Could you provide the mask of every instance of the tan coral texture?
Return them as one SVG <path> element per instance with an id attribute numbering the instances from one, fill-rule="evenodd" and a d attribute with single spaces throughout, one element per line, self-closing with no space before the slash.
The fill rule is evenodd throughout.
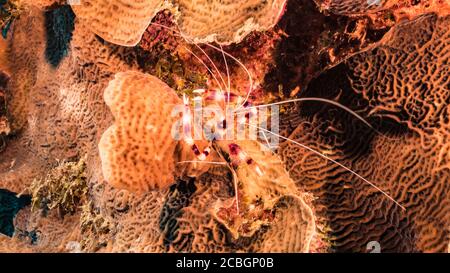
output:
<path id="1" fill-rule="evenodd" d="M 125 1 L 113 0 L 81 0 L 79 4 L 74 4 L 71 6 L 79 19 L 85 21 L 88 26 L 98 35 L 109 42 L 126 46 L 134 46 L 140 41 L 145 30 L 148 26 L 152 18 L 161 8 L 164 1 L 160 0 L 129 0 Z"/>
<path id="2" fill-rule="evenodd" d="M 286 0 L 228 0 L 224 1 L 220 0 L 207 1 L 175 0 L 171 3 L 161 0 L 129 0 L 125 1 L 113 0 L 83 0 L 80 5 L 71 5 L 74 11 L 79 19 L 83 21 L 98 35 L 109 42 L 125 46 L 134 46 L 140 41 L 144 32 L 157 12 L 165 8 L 171 8 L 175 11 L 179 28 L 185 37 L 195 42 L 216 42 L 224 44 L 239 42 L 250 32 L 266 30 L 274 26 L 282 14 Z"/>
<path id="3" fill-rule="evenodd" d="M 159 188 L 164 188 L 174 182 L 174 173 L 175 166 L 174 157 L 176 142 L 171 133 L 172 125 L 175 124 L 176 118 L 171 116 L 172 109 L 181 103 L 174 91 L 155 77 L 136 72 L 117 73 L 114 80 L 110 82 L 104 93 L 105 102 L 110 108 L 115 119 L 115 124 L 106 130 L 99 143 L 100 156 L 102 160 L 103 175 L 108 182 L 117 187 L 138 192 L 144 192 Z"/>

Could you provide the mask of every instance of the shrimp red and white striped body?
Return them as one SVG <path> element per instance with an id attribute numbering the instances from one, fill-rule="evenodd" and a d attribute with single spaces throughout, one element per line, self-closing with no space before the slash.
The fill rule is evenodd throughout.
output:
<path id="1" fill-rule="evenodd" d="M 217 117 L 206 122 L 209 128 L 213 128 L 215 135 L 211 138 L 202 140 L 210 141 L 210 145 L 201 150 L 192 136 L 192 133 L 194 129 L 194 123 L 193 110 L 191 109 L 190 100 L 187 96 L 184 96 L 183 101 L 184 105 L 183 118 L 183 140 L 185 144 L 189 146 L 199 163 L 207 163 L 212 151 L 214 142 L 218 142 L 220 147 L 226 147 L 225 151 L 228 155 L 230 159 L 230 163 L 235 167 L 237 167 L 241 164 L 246 164 L 252 167 L 258 175 L 264 175 L 257 163 L 250 157 L 246 153 L 233 139 L 226 139 L 227 129 L 231 122 L 227 120 L 224 113 Z M 224 94 L 224 92 L 220 90 L 211 90 L 199 89 L 194 91 L 195 96 L 192 100 L 199 102 L 213 103 L 218 107 L 228 106 L 231 104 L 242 103 L 243 98 L 233 93 Z M 257 114 L 255 108 L 249 108 L 252 104 L 248 101 L 242 104 L 243 109 L 248 109 L 249 111 L 244 114 L 242 119 L 237 121 L 238 124 L 245 124 L 249 123 L 252 116 Z M 221 142 L 226 142 L 226 145 L 225 145 Z M 232 135 L 236 135 L 233 131 Z"/>

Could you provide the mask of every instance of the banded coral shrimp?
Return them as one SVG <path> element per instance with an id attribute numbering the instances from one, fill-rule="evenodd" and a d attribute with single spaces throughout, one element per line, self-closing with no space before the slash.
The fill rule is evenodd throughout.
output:
<path id="1" fill-rule="evenodd" d="M 271 148 L 267 137 L 281 138 L 286 141 L 292 141 L 271 130 L 265 128 L 254 119 L 260 115 L 259 110 L 263 112 L 268 108 L 287 103 L 299 102 L 308 100 L 327 103 L 341 108 L 364 120 L 354 112 L 336 102 L 318 98 L 299 98 L 295 100 L 282 101 L 271 104 L 262 104 L 258 102 L 259 97 L 254 94 L 253 78 L 250 72 L 242 62 L 224 50 L 221 46 L 206 45 L 220 52 L 226 64 L 227 83 L 217 67 L 203 49 L 198 49 L 208 58 L 205 62 L 190 49 L 186 48 L 207 70 L 215 81 L 216 86 L 193 90 L 191 95 L 183 94 L 183 100 L 176 96 L 175 92 L 168 87 L 164 87 L 153 79 L 151 75 L 129 74 L 127 82 L 118 80 L 108 89 L 106 99 L 110 100 L 110 95 L 114 93 L 113 87 L 127 86 L 135 80 L 146 86 L 154 86 L 161 85 L 160 90 L 156 92 L 162 95 L 166 92 L 170 93 L 172 97 L 171 101 L 177 101 L 182 104 L 172 110 L 172 115 L 180 117 L 176 124 L 161 124 L 165 132 L 174 126 L 181 134 L 171 134 L 177 142 L 170 141 L 171 145 L 181 146 L 182 152 L 176 154 L 175 160 L 180 168 L 189 169 L 188 176 L 196 177 L 207 172 L 212 165 L 222 165 L 228 170 L 234 185 L 234 197 L 226 200 L 218 200 L 216 205 L 212 207 L 212 215 L 227 227 L 236 238 L 242 235 L 250 236 L 262 226 L 270 223 L 273 219 L 274 208 L 279 200 L 284 197 L 289 196 L 300 202 L 303 211 L 307 214 L 309 219 L 314 218 L 310 207 L 305 203 L 308 198 L 306 193 L 300 191 L 290 177 L 281 160 Z M 234 60 L 246 73 L 249 79 L 248 88 L 245 95 L 239 93 L 231 89 L 227 58 Z M 375 185 L 350 169 L 320 152 L 300 143 L 295 144 L 316 154 L 328 160 L 350 172 L 394 201 L 390 196 Z M 239 126 L 244 128 L 244 132 L 252 130 L 263 138 L 258 139 L 234 137 L 240 130 L 235 131 Z M 202 109 L 211 109 L 211 119 L 205 120 L 202 113 L 196 117 L 197 105 Z M 111 126 L 102 139 L 107 140 L 109 135 L 114 134 L 115 128 Z M 134 155 L 131 161 L 131 166 L 136 165 Z M 271 117 L 276 116 L 277 112 L 271 113 Z M 206 63 L 211 61 L 211 69 Z M 201 124 L 206 124 L 207 131 Z M 269 147 L 263 145 L 264 140 Z M 105 145 L 105 151 L 110 149 Z M 231 115 L 231 122 L 227 117 Z M 230 132 L 231 138 L 226 134 Z M 124 78 L 123 73 L 119 78 Z M 160 158 L 155 160 L 162 162 Z"/>
<path id="2" fill-rule="evenodd" d="M 380 136 L 390 139 L 390 137 L 383 134 L 376 129 L 367 121 L 364 118 L 348 107 L 340 103 L 330 99 L 315 97 L 302 97 L 264 104 L 254 105 L 254 103 L 250 98 L 253 91 L 254 83 L 251 73 L 241 61 L 227 52 L 223 50 L 222 45 L 217 46 L 207 43 L 203 44 L 219 52 L 223 56 L 228 84 L 226 84 L 220 71 L 205 51 L 199 45 L 194 43 L 173 28 L 156 23 L 152 24 L 166 29 L 173 32 L 180 37 L 191 43 L 201 51 L 212 65 L 214 69 L 218 74 L 224 86 L 226 86 L 226 97 L 221 87 L 222 85 L 209 67 L 193 51 L 189 50 L 190 53 L 205 66 L 208 72 L 212 74 L 219 88 L 215 90 L 208 90 L 200 89 L 193 92 L 202 95 L 207 95 L 206 99 L 217 102 L 221 101 L 227 105 L 234 101 L 239 104 L 237 108 L 233 109 L 234 114 L 246 113 L 247 122 L 250 117 L 255 114 L 257 109 L 261 109 L 286 104 L 310 101 L 324 103 L 341 109 L 360 121 Z M 247 74 L 249 82 L 248 86 L 248 90 L 244 98 L 241 97 L 231 92 L 230 75 L 227 57 L 236 62 L 243 70 Z M 373 183 L 339 163 L 314 150 L 309 150 L 321 155 L 321 156 L 345 169 L 372 186 L 382 192 L 382 190 L 376 187 Z M 383 194 L 404 209 L 403 207 L 384 192 Z M 265 133 L 273 134 L 275 133 L 265 129 Z M 205 158 L 204 155 L 199 156 L 202 162 Z M 258 126 L 258 130 L 264 131 L 264 128 Z M 218 125 L 226 121 L 224 120 L 219 120 Z M 287 142 L 292 140 L 284 138 Z M 278 135 L 276 136 L 283 138 L 282 136 Z M 250 126 L 254 125 L 246 123 Z"/>

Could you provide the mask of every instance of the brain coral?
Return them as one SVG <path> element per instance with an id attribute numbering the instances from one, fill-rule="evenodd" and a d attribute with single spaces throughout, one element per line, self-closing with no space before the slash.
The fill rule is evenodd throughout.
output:
<path id="1" fill-rule="evenodd" d="M 162 192 L 156 191 L 137 196 L 125 191 L 105 191 L 103 199 L 107 208 L 104 213 L 111 214 L 118 231 L 114 236 L 115 240 L 109 243 L 105 251 L 122 252 L 204 252 L 210 253 L 227 252 L 305 252 L 310 250 L 310 246 L 315 234 L 309 228 L 313 226 L 303 205 L 298 199 L 289 197 L 283 198 L 277 203 L 274 213 L 274 218 L 270 225 L 263 227 L 252 236 L 234 239 L 226 228 L 212 216 L 211 211 L 218 199 L 227 199 L 232 198 L 233 185 L 224 169 L 220 168 L 200 176 L 196 179 L 182 180 Z M 296 223 L 292 224 L 292 219 L 299 219 Z"/>
<path id="2" fill-rule="evenodd" d="M 116 187 L 130 190 L 136 192 L 145 192 L 157 188 L 164 188 L 174 182 L 174 173 L 175 167 L 174 156 L 177 143 L 171 135 L 171 125 L 175 123 L 177 117 L 170 117 L 174 106 L 181 103 L 177 95 L 172 89 L 155 77 L 136 72 L 117 73 L 114 80 L 110 82 L 104 93 L 105 102 L 110 108 L 115 119 L 115 124 L 104 133 L 99 144 L 100 156 L 102 160 L 102 168 L 105 179 Z"/>
<path id="3" fill-rule="evenodd" d="M 351 79 L 352 86 L 355 91 L 362 94 L 372 106 L 370 115 L 378 115 L 389 116 L 401 122 L 407 123 L 409 127 L 418 129 L 422 132 L 431 133 L 436 130 L 441 131 L 440 127 L 447 126 L 449 110 L 442 94 L 449 92 L 448 64 L 449 58 L 446 52 L 450 39 L 450 34 L 448 30 L 450 18 L 449 16 L 440 18 L 433 15 L 425 15 L 412 22 L 405 23 L 391 31 L 384 39 L 384 43 L 373 50 L 360 54 L 348 61 L 353 72 Z M 376 80 L 377 86 L 372 85 Z M 379 67 L 384 67 L 381 71 Z"/>
<path id="4" fill-rule="evenodd" d="M 319 111 L 308 117 L 298 116 L 290 121 L 299 124 L 289 137 L 324 152 L 332 158 L 343 162 L 390 193 L 395 199 L 406 207 L 405 212 L 383 199 L 377 192 L 313 154 L 303 151 L 289 143 L 282 144 L 281 152 L 293 179 L 318 198 L 315 203 L 318 218 L 326 223 L 322 231 L 328 234 L 332 248 L 337 251 L 353 251 L 364 252 L 369 241 L 378 240 L 384 252 L 412 252 L 416 251 L 437 252 L 445 251 L 448 243 L 448 227 L 450 223 L 450 202 L 448 142 L 448 117 L 449 106 L 446 97 L 449 92 L 448 61 L 449 30 L 450 18 L 429 14 L 396 26 L 375 46 L 350 58 L 344 66 L 336 67 L 331 73 L 345 70 L 348 77 L 339 84 L 330 77 L 332 83 L 337 86 L 335 90 L 353 98 L 349 101 L 354 109 L 366 115 L 374 124 L 378 123 L 393 138 L 376 135 L 364 129 L 338 112 L 328 110 Z M 321 78 L 311 86 L 311 92 L 317 91 L 330 92 L 330 85 L 320 84 Z"/>
<path id="5" fill-rule="evenodd" d="M 45 60 L 46 36 L 44 11 L 30 6 L 14 23 L 8 43 L 9 58 L 15 61 L 11 64 L 12 76 L 8 88 L 10 96 L 8 102 L 11 118 L 15 123 L 16 138 L 7 140 L 7 145 L 0 157 L 0 188 L 19 193 L 27 191 L 34 178 L 41 177 L 51 169 L 58 160 L 65 160 L 87 154 L 89 163 L 89 183 L 95 183 L 101 169 L 99 163 L 97 145 L 102 133 L 111 123 L 110 113 L 103 101 L 103 91 L 113 74 L 121 70 L 129 70 L 133 67 L 121 60 L 121 56 L 127 52 L 117 51 L 104 45 L 88 30 L 77 23 L 67 57 L 63 59 L 56 70 Z M 79 213 L 62 219 L 58 213 L 52 213 L 46 217 L 39 213 L 26 216 L 21 225 L 14 225 L 28 234 L 36 234 L 36 244 L 32 245 L 27 238 L 21 235 L 16 239 L 25 240 L 32 251 L 67 251 L 66 244 L 71 241 L 77 241 L 76 233 L 79 232 Z"/>
<path id="6" fill-rule="evenodd" d="M 379 10 L 385 6 L 390 0 L 329 0 L 314 0 L 320 8 L 320 9 L 325 11 L 329 11 L 336 14 L 342 14 L 346 15 L 367 13 Z"/>
<path id="7" fill-rule="evenodd" d="M 408 127 L 416 136 L 416 141 L 409 142 L 408 147 L 396 152 L 402 154 L 404 163 L 400 163 L 400 180 L 405 182 L 398 195 L 405 199 L 410 207 L 408 215 L 415 218 L 415 229 L 419 236 L 416 246 L 422 251 L 444 251 L 444 243 L 448 238 L 448 230 L 444 228 L 450 224 L 450 214 L 448 207 L 450 196 L 448 183 L 449 167 L 448 127 L 450 110 L 446 96 L 449 92 L 449 57 L 448 53 L 450 37 L 450 16 L 440 17 L 432 14 L 422 16 L 411 22 L 405 23 L 394 30 L 386 37 L 382 45 L 375 49 L 357 56 L 349 61 L 349 67 L 353 72 L 350 78 L 353 90 L 361 95 L 368 101 L 371 115 L 391 118 Z M 377 81 L 377 87 L 372 86 Z"/>
<path id="8" fill-rule="evenodd" d="M 135 46 L 141 39 L 144 32 L 157 12 L 166 8 L 172 8 L 176 14 L 178 24 L 183 35 L 195 42 L 210 42 L 214 41 L 225 44 L 241 41 L 246 35 L 255 30 L 265 30 L 273 26 L 279 19 L 284 8 L 285 0 L 253 0 L 201 1 L 179 0 L 166 1 L 160 0 L 130 0 L 124 1 L 112 0 L 81 0 L 81 5 L 73 4 L 72 8 L 79 19 L 85 21 L 92 31 L 107 41 L 124 46 Z"/>

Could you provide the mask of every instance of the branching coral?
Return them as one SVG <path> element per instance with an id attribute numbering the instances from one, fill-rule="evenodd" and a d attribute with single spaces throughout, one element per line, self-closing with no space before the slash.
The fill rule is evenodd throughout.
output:
<path id="1" fill-rule="evenodd" d="M 278 21 L 284 8 L 285 0 L 274 0 L 264 1 L 258 0 L 218 1 L 195 1 L 175 0 L 171 1 L 155 0 L 129 0 L 125 3 L 122 1 L 98 0 L 81 1 L 81 5 L 72 5 L 77 17 L 86 22 L 94 32 L 107 41 L 124 46 L 133 46 L 137 44 L 154 16 L 162 9 L 169 8 L 175 11 L 179 28 L 186 37 L 194 42 L 210 42 L 214 41 L 225 44 L 241 41 L 246 35 L 255 30 L 265 30 L 273 26 Z"/>

